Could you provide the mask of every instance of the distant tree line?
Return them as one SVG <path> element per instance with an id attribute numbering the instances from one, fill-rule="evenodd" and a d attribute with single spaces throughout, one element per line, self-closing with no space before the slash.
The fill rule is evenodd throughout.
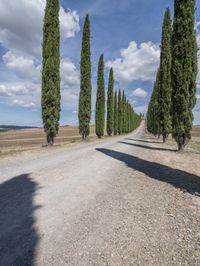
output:
<path id="1" fill-rule="evenodd" d="M 60 36 L 59 13 L 59 0 L 47 0 L 46 3 L 43 32 L 43 50 L 42 54 L 43 58 L 42 77 L 42 98 L 41 102 L 42 108 L 42 117 L 48 145 L 53 145 L 59 129 L 59 124 L 61 108 L 60 79 Z M 114 75 L 112 67 L 110 70 L 107 94 L 107 98 L 106 95 L 104 73 L 104 55 L 102 54 L 99 59 L 97 83 L 97 89 L 95 115 L 95 122 L 96 134 L 99 139 L 104 135 L 106 129 L 108 136 L 126 133 L 130 132 L 140 125 L 141 116 L 135 113 L 132 107 L 126 98 L 125 93 L 121 94 L 121 89 L 118 93 L 114 91 Z M 80 71 L 81 77 L 80 84 L 79 107 L 78 106 L 79 131 L 84 141 L 90 134 L 90 127 L 92 107 L 92 93 L 91 70 L 91 58 L 90 35 L 90 22 L 89 15 L 86 15 L 83 30 L 81 56 Z M 107 116 L 105 119 L 106 113 L 107 109 Z"/>
<path id="2" fill-rule="evenodd" d="M 170 133 L 177 143 L 179 151 L 182 151 L 191 138 L 191 132 L 193 124 L 193 115 L 192 111 L 196 103 L 196 89 L 197 65 L 197 47 L 195 27 L 195 0 L 185 0 L 187 1 L 174 0 L 174 15 L 173 28 L 169 7 L 166 11 L 164 18 L 162 30 L 161 52 L 160 63 L 150 102 L 148 107 L 147 120 L 147 128 L 150 133 L 163 137 L 163 142 L 165 142 Z"/>
<path id="3" fill-rule="evenodd" d="M 105 125 L 106 123 L 106 129 L 108 136 L 115 135 L 119 134 L 119 135 L 131 132 L 138 127 L 141 121 L 142 116 L 135 113 L 126 96 L 124 90 L 122 94 L 120 89 L 118 92 L 114 90 L 114 75 L 112 67 L 109 73 L 109 78 L 107 94 L 107 119 L 105 123 L 105 111 L 106 105 L 105 94 L 104 71 L 104 65 L 103 54 L 99 58 L 98 75 L 97 86 L 96 107 L 95 118 L 96 134 L 98 138 L 104 137 L 105 129 Z"/>

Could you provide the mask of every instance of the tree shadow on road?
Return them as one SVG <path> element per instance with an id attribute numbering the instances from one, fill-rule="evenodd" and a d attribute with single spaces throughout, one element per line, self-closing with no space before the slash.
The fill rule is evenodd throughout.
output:
<path id="1" fill-rule="evenodd" d="M 134 143 L 130 143 L 121 141 L 117 142 L 119 143 L 133 146 L 140 148 L 148 149 L 150 150 L 165 151 L 178 151 L 175 149 L 170 149 L 166 148 L 154 147 L 143 145 L 138 144 Z"/>
<path id="2" fill-rule="evenodd" d="M 149 177 L 160 181 L 168 183 L 181 190 L 197 196 L 200 196 L 200 176 L 195 175 L 181 170 L 172 168 L 155 162 L 151 162 L 137 157 L 116 151 L 107 149 L 99 148 L 95 149 L 102 153 L 115 159 L 123 162 L 129 167 L 140 172 L 145 174 Z"/>
<path id="3" fill-rule="evenodd" d="M 147 143 L 158 144 L 162 144 L 162 142 L 158 141 L 150 141 L 143 139 L 129 138 L 125 138 L 125 140 L 135 141 L 140 142 Z"/>
<path id="4" fill-rule="evenodd" d="M 34 205 L 33 199 L 35 194 L 38 187 L 37 183 L 31 180 L 29 174 L 25 174 L 23 175 L 17 176 L 1 184 L 0 185 L 0 266 L 13 265 L 18 265 L 22 266 L 29 265 L 34 265 L 35 252 L 36 248 L 39 238 L 36 230 L 34 226 L 35 222 L 34 211 L 40 207 Z"/>

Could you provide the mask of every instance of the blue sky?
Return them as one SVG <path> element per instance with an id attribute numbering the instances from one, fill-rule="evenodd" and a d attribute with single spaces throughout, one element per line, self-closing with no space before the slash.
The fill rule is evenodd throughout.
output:
<path id="1" fill-rule="evenodd" d="M 104 52 L 105 60 L 105 81 L 107 85 L 109 68 L 113 66 L 115 75 L 115 89 L 124 89 L 127 96 L 137 112 L 145 112 L 151 95 L 152 87 L 159 61 L 161 31 L 164 12 L 169 6 L 173 16 L 173 1 L 169 0 L 128 0 L 124 1 L 110 0 L 99 0 L 71 1 L 61 0 L 60 20 L 61 24 L 61 51 L 62 103 L 61 125 L 77 124 L 77 113 L 79 89 L 79 69 L 82 29 L 85 15 L 89 12 L 91 23 L 92 70 L 93 96 L 93 107 L 95 103 L 96 89 L 96 75 L 99 55 Z M 41 66 L 41 55 L 42 21 L 44 13 L 45 0 L 6 0 L 0 0 L 0 109 L 1 115 L 0 124 L 11 124 L 37 126 L 42 126 L 40 106 L 41 82 L 40 74 Z M 195 119 L 195 124 L 200 124 L 200 87 L 197 92 L 198 101 L 194 111 Z M 200 4 L 198 0 L 196 14 L 198 42 L 200 46 L 200 11 Z M 198 75 L 198 83 L 200 83 L 200 75 Z"/>

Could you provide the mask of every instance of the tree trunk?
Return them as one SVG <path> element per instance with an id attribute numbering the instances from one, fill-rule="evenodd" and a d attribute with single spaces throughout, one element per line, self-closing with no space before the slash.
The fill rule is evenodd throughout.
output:
<path id="1" fill-rule="evenodd" d="M 178 150 L 179 152 L 183 152 L 184 150 L 184 148 L 188 142 L 186 137 L 184 133 L 183 136 L 179 139 L 178 146 Z"/>
<path id="2" fill-rule="evenodd" d="M 53 146 L 54 144 L 54 136 L 52 134 L 48 134 L 47 137 L 47 143 L 49 146 Z"/>
<path id="3" fill-rule="evenodd" d="M 86 135 L 83 131 L 82 136 L 82 141 L 85 141 L 86 139 Z"/>
<path id="4" fill-rule="evenodd" d="M 182 142 L 179 142 L 178 145 L 178 150 L 179 152 L 183 152 L 184 150 L 184 146 Z"/>
<path id="5" fill-rule="evenodd" d="M 166 139 L 167 139 L 166 135 L 163 135 L 163 143 L 166 143 Z"/>

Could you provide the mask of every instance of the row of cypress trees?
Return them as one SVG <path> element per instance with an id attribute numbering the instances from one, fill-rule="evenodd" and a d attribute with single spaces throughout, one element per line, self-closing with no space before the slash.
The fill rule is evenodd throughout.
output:
<path id="1" fill-rule="evenodd" d="M 196 103 L 196 87 L 197 65 L 197 48 L 195 28 L 195 0 L 187 0 L 185 1 L 175 0 L 174 5 L 174 17 L 173 28 L 169 7 L 166 11 L 163 22 L 160 64 L 157 74 L 156 80 L 154 84 L 154 88 L 148 108 L 147 119 L 147 125 L 148 131 L 155 135 L 162 135 L 164 143 L 170 133 L 177 143 L 179 151 L 183 150 L 186 145 L 191 138 L 191 133 L 193 122 L 193 115 L 192 111 Z"/>
<path id="2" fill-rule="evenodd" d="M 115 135 L 129 132 L 135 129 L 139 124 L 141 120 L 141 117 L 135 113 L 133 109 L 129 103 L 123 91 L 123 96 L 119 89 L 119 93 L 115 92 L 115 98 L 114 95 L 114 77 L 113 68 L 110 69 L 108 86 L 107 97 L 107 119 L 105 123 L 106 97 L 105 87 L 104 68 L 104 56 L 105 55 L 101 54 L 99 60 L 98 66 L 97 85 L 96 103 L 95 110 L 95 124 L 96 134 L 98 138 L 104 137 L 105 128 L 105 124 L 106 126 L 107 133 L 110 137 L 114 132 Z M 91 79 L 91 65 L 90 30 L 90 22 L 88 14 L 85 20 L 83 31 L 82 43 L 81 62 L 81 84 L 79 100 L 79 131 L 81 135 L 83 140 L 89 136 L 90 132 L 91 108 L 91 94 L 92 90 Z"/>
<path id="3" fill-rule="evenodd" d="M 113 135 L 128 133 L 132 131 L 139 126 L 141 120 L 141 116 L 135 113 L 132 107 L 129 103 L 126 96 L 124 90 L 121 94 L 121 89 L 117 94 L 116 90 L 114 94 L 114 77 L 113 68 L 111 68 L 109 74 L 109 78 L 107 94 L 107 110 L 106 131 L 109 136 Z M 103 54 L 99 57 L 98 71 L 97 88 L 96 105 L 95 116 L 96 134 L 98 138 L 104 137 L 105 125 L 105 119 L 106 99 L 105 92 L 104 69 L 104 58 Z"/>
<path id="4" fill-rule="evenodd" d="M 46 135 L 48 144 L 52 146 L 59 129 L 59 124 L 61 108 L 60 102 L 61 98 L 60 91 L 60 41 L 59 4 L 59 0 L 47 0 L 46 3 L 43 32 L 43 48 L 42 87 L 42 116 L 44 128 Z M 79 131 L 83 139 L 85 139 L 89 136 L 90 132 L 91 109 L 92 105 L 91 100 L 92 93 L 91 72 L 91 59 L 90 36 L 90 22 L 88 14 L 85 19 L 82 39 L 81 62 L 80 70 L 81 74 L 79 105 Z M 121 92 L 119 92 L 118 98 L 115 102 L 119 106 L 116 106 L 114 111 L 114 83 L 113 70 L 111 68 L 109 78 L 107 108 L 107 133 L 110 137 L 114 131 L 114 127 L 118 127 L 114 134 L 120 133 L 119 134 L 128 132 L 136 127 L 140 121 L 140 117 L 135 113 L 130 105 L 127 101 L 125 95 L 121 98 Z M 96 112 L 96 135 L 100 138 L 104 135 L 105 121 L 105 94 L 104 71 L 104 58 L 101 54 L 99 61 L 97 87 Z"/>
<path id="5" fill-rule="evenodd" d="M 141 116 L 135 113 L 125 94 L 125 92 L 121 93 L 121 89 L 120 91 L 119 89 L 118 94 L 116 90 L 115 92 L 114 101 L 114 135 L 120 134 L 119 135 L 131 132 L 132 131 L 138 127 L 141 121 Z"/>

